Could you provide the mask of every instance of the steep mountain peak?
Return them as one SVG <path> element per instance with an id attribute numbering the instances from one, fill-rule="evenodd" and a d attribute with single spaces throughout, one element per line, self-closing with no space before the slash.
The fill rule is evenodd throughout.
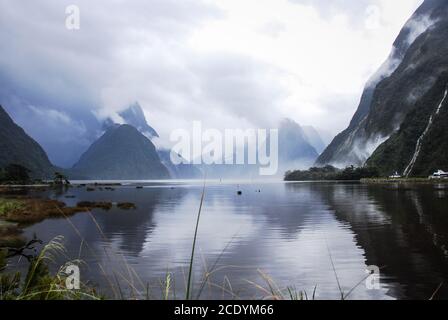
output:
<path id="1" fill-rule="evenodd" d="M 136 102 L 125 110 L 119 113 L 119 114 L 123 119 L 126 123 L 133 126 L 146 135 L 149 135 L 150 138 L 155 137 L 159 137 L 158 133 L 150 126 L 148 124 L 142 108 L 138 102 Z"/>
<path id="2" fill-rule="evenodd" d="M 392 52 L 388 59 L 374 76 L 369 81 L 364 91 L 358 108 L 350 123 L 349 127 L 337 136 L 317 160 L 317 165 L 325 165 L 330 164 L 338 166 L 351 165 L 363 165 L 376 149 L 398 131 L 408 113 L 413 110 L 418 102 L 435 84 L 440 77 L 448 68 L 448 46 L 446 41 L 448 34 L 448 1 L 443 0 L 426 0 L 417 10 L 404 26 L 394 43 Z"/>
<path id="3" fill-rule="evenodd" d="M 134 127 L 149 138 L 151 139 L 155 137 L 159 137 L 159 136 L 155 129 L 150 126 L 147 122 L 144 112 L 141 106 L 138 102 L 135 102 L 126 109 L 117 114 L 124 120 L 124 124 L 128 124 Z M 117 125 L 111 118 L 107 118 L 103 123 L 103 128 L 106 132 L 110 128 Z"/>
<path id="4" fill-rule="evenodd" d="M 302 127 L 298 123 L 293 120 L 288 118 L 285 118 L 281 120 L 279 127 L 279 158 L 282 163 L 306 161 L 313 161 L 318 157 L 318 153 L 310 143 Z"/>
<path id="5" fill-rule="evenodd" d="M 76 172 L 92 179 L 127 179 L 134 180 L 157 179 L 165 179 L 170 177 L 167 168 L 162 164 L 155 147 L 149 139 L 133 126 L 126 124 L 111 127 L 83 154 L 78 162 L 73 168 Z"/>

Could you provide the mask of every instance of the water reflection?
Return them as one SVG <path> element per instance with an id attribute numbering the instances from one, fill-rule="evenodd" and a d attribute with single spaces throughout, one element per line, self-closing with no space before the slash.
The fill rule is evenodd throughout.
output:
<path id="1" fill-rule="evenodd" d="M 201 298 L 254 298 L 266 295 L 249 282 L 264 285 L 260 272 L 269 275 L 280 288 L 293 287 L 311 294 L 317 284 L 317 298 L 340 299 L 337 278 L 345 294 L 355 287 L 349 298 L 356 299 L 416 298 L 428 299 L 442 281 L 447 279 L 446 267 L 448 218 L 446 214 L 447 200 L 444 187 L 386 187 L 355 184 L 309 183 L 286 184 L 280 183 L 252 184 L 232 184 L 214 183 L 207 186 L 199 232 L 199 239 L 194 274 L 197 285 L 206 272 L 216 263 L 216 268 Z M 116 288 L 110 284 L 110 276 L 126 287 L 143 287 L 149 282 L 156 298 L 160 298 L 160 281 L 168 272 L 172 272 L 176 296 L 182 297 L 191 248 L 194 225 L 202 190 L 202 185 L 189 183 L 165 184 L 146 184 L 145 189 L 137 189 L 132 185 L 118 188 L 114 191 L 87 192 L 81 188 L 68 190 L 75 199 L 65 199 L 65 193 L 49 195 L 73 204 L 80 201 L 134 202 L 137 206 L 137 210 L 125 211 L 115 208 L 108 212 L 95 210 L 92 217 L 88 214 L 81 213 L 67 220 L 48 220 L 27 229 L 28 237 L 35 233 L 46 242 L 58 235 L 64 235 L 68 253 L 71 258 L 81 257 L 89 266 L 83 272 L 83 276 L 113 295 Z M 381 290 L 368 290 L 362 280 L 366 277 L 365 268 L 370 265 L 382 266 Z M 438 297 L 448 298 L 448 292 L 442 287 Z M 236 190 L 242 190 L 243 194 L 238 196 Z"/>
<path id="2" fill-rule="evenodd" d="M 447 253 L 446 249 L 447 241 L 448 221 L 446 213 L 447 199 L 439 197 L 433 186 L 402 186 L 398 187 L 382 186 L 341 186 L 336 185 L 328 188 L 320 188 L 323 199 L 329 204 L 338 219 L 349 223 L 351 228 L 356 233 L 356 241 L 365 251 L 367 263 L 384 267 L 383 272 L 386 276 L 385 280 L 393 284 L 390 294 L 399 298 L 408 298 L 429 299 L 440 284 L 447 279 Z M 443 286 L 438 293 L 439 297 L 448 297 L 448 291 Z"/>

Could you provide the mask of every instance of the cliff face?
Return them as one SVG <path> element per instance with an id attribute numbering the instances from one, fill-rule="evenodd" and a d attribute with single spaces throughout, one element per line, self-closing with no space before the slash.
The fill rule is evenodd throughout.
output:
<path id="1" fill-rule="evenodd" d="M 383 144 L 379 147 L 367 161 L 367 165 L 378 167 L 383 175 L 389 175 L 396 171 L 406 176 L 427 176 L 440 169 L 448 170 L 448 132 L 447 128 L 448 122 L 448 72 L 440 77 L 435 85 L 416 103 L 416 107 L 410 112 L 406 116 L 399 130 L 395 133 Z"/>
<path id="2" fill-rule="evenodd" d="M 357 165 L 363 165 L 379 146 L 386 141 L 398 131 L 409 113 L 415 109 L 448 69 L 448 46 L 447 42 L 448 2 L 440 0 L 426 0 L 406 24 L 395 41 L 392 52 L 389 58 L 367 84 L 359 106 L 348 128 L 337 136 L 317 160 L 317 165 L 323 165 L 330 164 L 340 166 L 352 164 Z"/>
<path id="3" fill-rule="evenodd" d="M 47 155 L 41 146 L 37 142 L 27 135 L 25 131 L 15 123 L 0 105 L 0 168 L 12 164 L 19 164 L 31 170 L 31 177 L 45 179 L 53 177 L 54 172 L 53 166 L 50 162 Z"/>

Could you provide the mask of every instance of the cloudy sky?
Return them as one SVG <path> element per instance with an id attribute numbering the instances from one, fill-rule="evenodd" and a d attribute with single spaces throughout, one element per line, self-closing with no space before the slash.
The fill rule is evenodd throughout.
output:
<path id="1" fill-rule="evenodd" d="M 422 0 L 139 0 L 78 0 L 0 0 L 0 102 L 20 125 L 45 147 L 53 161 L 60 165 L 69 166 L 98 134 L 98 121 L 109 116 L 116 117 L 116 113 L 135 101 L 140 102 L 151 125 L 167 140 L 172 129 L 189 128 L 193 120 L 202 120 L 205 127 L 218 128 L 274 127 L 278 119 L 288 117 L 304 125 L 312 125 L 334 135 L 346 127 L 357 106 L 364 84 L 387 57 L 395 37 Z M 72 4 L 78 5 L 81 13 L 80 30 L 68 30 L 65 26 L 65 7 Z"/>

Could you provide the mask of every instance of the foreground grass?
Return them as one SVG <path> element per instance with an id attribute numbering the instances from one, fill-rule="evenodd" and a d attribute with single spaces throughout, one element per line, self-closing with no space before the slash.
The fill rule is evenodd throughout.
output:
<path id="1" fill-rule="evenodd" d="M 43 248 L 37 256 L 28 257 L 29 261 L 29 266 L 26 274 L 22 275 L 20 272 L 12 273 L 0 273 L 0 300 L 97 300 L 101 298 L 95 291 L 95 290 L 82 285 L 80 290 L 67 290 L 66 285 L 67 275 L 64 270 L 66 266 L 62 266 L 53 276 L 49 273 L 48 263 L 54 262 L 55 255 L 61 254 L 65 251 L 61 241 L 63 239 L 59 237 L 53 240 Z M 6 267 L 8 254 L 11 255 L 8 251 L 9 250 L 0 250 L 0 271 Z M 70 261 L 71 265 L 81 263 L 78 261 Z"/>
<path id="2" fill-rule="evenodd" d="M 82 265 L 81 261 L 73 260 L 60 267 L 54 274 L 50 273 L 48 265 L 55 262 L 56 256 L 65 256 L 65 250 L 62 241 L 63 237 L 57 237 L 48 244 L 36 256 L 28 256 L 20 250 L 16 251 L 21 258 L 26 258 L 29 263 L 26 273 L 14 272 L 10 273 L 2 272 L 8 263 L 8 257 L 14 256 L 4 249 L 0 250 L 0 300 L 98 300 L 109 299 L 132 300 L 140 299 L 155 300 L 177 300 L 175 292 L 174 274 L 168 273 L 160 282 L 161 296 L 154 298 L 147 289 L 146 295 L 135 294 L 136 288 L 131 284 L 132 280 L 128 279 L 131 293 L 125 293 L 124 287 L 119 287 L 119 295 L 111 296 L 100 295 L 93 287 L 82 284 L 80 289 L 74 290 L 67 289 L 66 285 L 67 275 L 64 271 L 68 265 Z M 248 285 L 259 290 L 260 296 L 256 299 L 283 300 L 305 300 L 314 299 L 316 288 L 310 297 L 303 291 L 298 291 L 292 286 L 281 291 L 273 280 L 262 272 L 258 270 L 262 284 L 247 281 Z M 222 289 L 223 293 L 227 293 L 235 299 L 239 299 L 238 294 L 232 291 L 231 284 L 220 286 L 211 282 L 210 277 L 216 270 L 211 270 L 206 272 L 197 290 L 195 299 L 200 300 L 204 285 Z M 29 250 L 33 249 L 32 245 L 41 241 L 33 240 L 25 247 Z M 190 281 L 190 293 L 189 300 L 193 297 L 193 286 Z"/>
<path id="3" fill-rule="evenodd" d="M 12 200 L 4 199 L 0 198 L 0 218 L 6 217 L 7 213 L 17 210 L 18 210 L 22 207 L 22 203 L 16 200 Z"/>

